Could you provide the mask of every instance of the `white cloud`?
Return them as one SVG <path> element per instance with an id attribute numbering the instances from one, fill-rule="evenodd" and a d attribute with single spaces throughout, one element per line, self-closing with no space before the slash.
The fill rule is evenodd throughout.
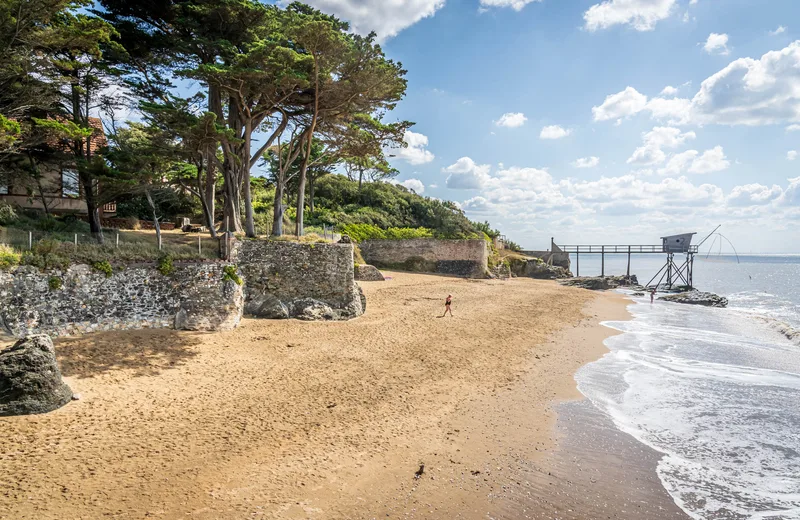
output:
<path id="1" fill-rule="evenodd" d="M 787 152 L 787 157 L 786 157 L 788 161 L 793 161 L 797 158 L 798 152 L 794 150 Z"/>
<path id="2" fill-rule="evenodd" d="M 306 3 L 327 13 L 333 14 L 350 22 L 353 30 L 360 34 L 366 34 L 374 30 L 381 39 L 391 38 L 406 28 L 427 17 L 433 16 L 437 10 L 445 6 L 445 0 L 413 0 L 395 1 L 379 0 L 305 0 Z M 283 0 L 282 4 L 288 4 L 289 0 Z"/>
<path id="3" fill-rule="evenodd" d="M 730 51 L 727 46 L 729 38 L 727 34 L 711 33 L 704 45 L 704 50 L 710 54 L 715 54 L 728 55 Z"/>
<path id="4" fill-rule="evenodd" d="M 653 30 L 657 22 L 666 19 L 671 15 L 677 0 L 607 0 L 601 3 L 591 6 L 584 14 L 585 28 L 590 31 L 595 31 L 599 29 L 605 29 L 616 25 L 627 24 L 639 31 L 646 31 Z"/>
<path id="5" fill-rule="evenodd" d="M 788 29 L 784 26 L 779 26 L 779 27 L 774 30 L 775 31 L 770 31 L 770 35 L 771 35 L 775 36 L 783 33 Z"/>
<path id="6" fill-rule="evenodd" d="M 679 89 L 671 86 L 667 86 L 661 91 L 660 95 L 665 96 L 675 96 L 679 93 Z"/>
<path id="7" fill-rule="evenodd" d="M 681 132 L 680 129 L 672 127 L 654 127 L 652 130 L 643 134 L 643 146 L 637 148 L 632 155 L 627 161 L 629 164 L 644 165 L 653 165 L 663 163 L 666 159 L 666 155 L 662 148 L 675 148 L 683 144 L 688 140 L 696 137 L 695 132 Z"/>
<path id="8" fill-rule="evenodd" d="M 522 10 L 526 5 L 535 1 L 539 2 L 543 0 L 480 0 L 480 6 L 485 9 L 497 7 L 501 8 L 504 7 L 509 7 L 517 11 Z"/>
<path id="9" fill-rule="evenodd" d="M 693 160 L 692 164 L 689 168 L 688 172 L 702 174 L 716 172 L 727 169 L 730 165 L 730 163 L 727 159 L 721 146 L 717 146 L 712 149 L 707 150 L 701 155 Z"/>
<path id="10" fill-rule="evenodd" d="M 428 145 L 428 137 L 423 134 L 410 131 L 406 131 L 404 135 L 404 141 L 408 146 L 405 148 L 392 149 L 391 153 L 413 165 L 419 165 L 432 162 L 435 158 L 434 154 L 426 149 Z"/>
<path id="11" fill-rule="evenodd" d="M 599 165 L 600 159 L 595 156 L 590 156 L 592 157 L 580 158 L 578 159 L 572 163 L 571 163 L 573 167 L 578 168 L 593 168 Z"/>
<path id="12" fill-rule="evenodd" d="M 446 183 L 447 187 L 453 189 L 479 189 L 483 187 L 489 179 L 490 165 L 478 165 L 470 157 L 462 157 L 455 163 L 443 169 L 442 172 L 451 174 L 447 178 Z"/>
<path id="13" fill-rule="evenodd" d="M 800 124 L 794 124 L 787 126 L 785 130 L 788 132 L 800 131 Z"/>
<path id="14" fill-rule="evenodd" d="M 502 127 L 515 128 L 523 126 L 527 120 L 527 117 L 522 113 L 504 113 L 498 121 L 495 122 L 496 126 Z"/>
<path id="15" fill-rule="evenodd" d="M 572 129 L 565 129 L 558 125 L 552 125 L 543 127 L 540 133 L 540 139 L 550 140 L 554 140 L 563 138 L 568 136 L 572 133 Z"/>
<path id="16" fill-rule="evenodd" d="M 409 179 L 398 183 L 401 185 L 413 191 L 418 194 L 422 194 L 425 190 L 425 185 L 418 179 Z"/>
<path id="17" fill-rule="evenodd" d="M 647 96 L 640 93 L 635 89 L 629 86 L 621 92 L 607 96 L 601 105 L 592 108 L 593 116 L 595 121 L 604 121 L 629 117 L 643 110 L 647 104 Z"/>
<path id="18" fill-rule="evenodd" d="M 800 39 L 779 51 L 770 51 L 759 59 L 743 58 L 735 60 L 723 69 L 702 82 L 700 89 L 692 99 L 679 98 L 667 99 L 659 97 L 649 100 L 646 96 L 630 86 L 621 92 L 607 96 L 603 104 L 592 109 L 595 121 L 626 118 L 647 110 L 653 118 L 668 121 L 672 124 L 762 125 L 800 123 Z"/>

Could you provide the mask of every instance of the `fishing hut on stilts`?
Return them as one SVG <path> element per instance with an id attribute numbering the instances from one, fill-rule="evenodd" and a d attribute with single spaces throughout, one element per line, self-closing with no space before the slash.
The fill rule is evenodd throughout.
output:
<path id="1" fill-rule="evenodd" d="M 692 239 L 696 232 L 661 237 L 661 245 L 564 245 L 556 246 L 553 241 L 553 249 L 573 256 L 575 260 L 575 275 L 580 277 L 580 256 L 590 254 L 595 255 L 599 254 L 601 259 L 601 276 L 605 278 L 605 256 L 612 254 L 627 254 L 627 268 L 626 275 L 630 277 L 631 261 L 632 255 L 645 254 L 654 254 L 665 255 L 665 263 L 652 279 L 647 283 L 645 287 L 664 287 L 669 290 L 676 286 L 693 287 L 693 276 L 694 256 L 699 252 L 699 245 L 691 245 Z"/>

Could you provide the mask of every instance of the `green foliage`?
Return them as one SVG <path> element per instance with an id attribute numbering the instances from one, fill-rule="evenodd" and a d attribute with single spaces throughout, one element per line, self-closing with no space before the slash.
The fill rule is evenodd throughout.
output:
<path id="1" fill-rule="evenodd" d="M 106 278 L 110 278 L 113 274 L 113 270 L 111 265 L 106 259 L 101 261 L 97 261 L 92 264 L 93 269 L 102 273 L 105 274 Z"/>
<path id="2" fill-rule="evenodd" d="M 5 203 L 0 203 L 0 225 L 6 226 L 10 225 L 14 223 L 18 220 L 18 216 L 16 211 L 12 205 Z"/>
<path id="3" fill-rule="evenodd" d="M 33 250 L 24 252 L 21 257 L 20 264 L 34 266 L 42 270 L 59 269 L 64 270 L 69 266 L 70 261 L 64 250 L 62 243 L 54 240 L 42 240 L 34 245 Z"/>
<path id="4" fill-rule="evenodd" d="M 223 281 L 231 281 L 239 285 L 243 285 L 243 280 L 238 274 L 238 267 L 235 265 L 228 265 L 223 268 Z"/>
<path id="5" fill-rule="evenodd" d="M 55 291 L 61 289 L 63 283 L 61 278 L 57 276 L 53 276 L 49 278 L 48 283 L 49 288 L 51 291 Z"/>
<path id="6" fill-rule="evenodd" d="M 0 244 L 0 270 L 5 270 L 20 264 L 21 259 L 21 255 L 15 251 L 10 247 L 4 244 Z"/>
<path id="7" fill-rule="evenodd" d="M 520 252 L 522 249 L 520 245 L 510 240 L 506 239 L 504 242 L 505 247 L 510 250 L 516 252 Z"/>
<path id="8" fill-rule="evenodd" d="M 168 254 L 163 256 L 159 260 L 158 265 L 158 269 L 161 274 L 165 276 L 172 275 L 176 269 L 174 265 L 172 256 Z"/>
<path id="9" fill-rule="evenodd" d="M 430 229 L 424 228 L 393 228 L 383 229 L 371 224 L 347 224 L 338 228 L 342 234 L 348 236 L 357 242 L 368 240 L 399 240 L 423 238 L 433 238 L 434 234 Z"/>

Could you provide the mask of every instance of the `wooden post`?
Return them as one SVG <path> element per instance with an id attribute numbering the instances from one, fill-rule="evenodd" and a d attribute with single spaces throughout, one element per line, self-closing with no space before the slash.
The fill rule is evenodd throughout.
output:
<path id="1" fill-rule="evenodd" d="M 631 256 L 631 246 L 628 246 L 628 253 L 627 272 L 627 277 L 630 278 L 630 274 Z"/>
<path id="2" fill-rule="evenodd" d="M 579 252 L 580 251 L 576 250 L 576 277 L 579 277 Z"/>
<path id="3" fill-rule="evenodd" d="M 202 255 L 201 235 L 199 233 L 198 235 L 198 254 L 201 255 Z"/>
<path id="4" fill-rule="evenodd" d="M 74 236 L 74 243 L 76 250 L 78 246 L 78 235 L 77 232 Z"/>
<path id="5" fill-rule="evenodd" d="M 116 248 L 119 249 L 119 233 L 117 233 L 116 236 Z"/>
<path id="6" fill-rule="evenodd" d="M 29 231 L 29 250 L 32 250 L 32 231 Z"/>
<path id="7" fill-rule="evenodd" d="M 601 277 L 605 277 L 604 264 L 604 256 L 605 246 L 601 246 Z"/>

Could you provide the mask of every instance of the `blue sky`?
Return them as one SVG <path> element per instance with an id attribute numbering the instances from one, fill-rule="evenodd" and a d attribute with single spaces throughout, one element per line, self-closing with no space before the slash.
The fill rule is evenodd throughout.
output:
<path id="1" fill-rule="evenodd" d="M 800 27 L 792 27 L 792 20 L 800 20 L 800 1 L 779 0 L 309 0 L 312 5 L 351 21 L 357 32 L 377 31 L 388 56 L 402 62 L 409 72 L 408 96 L 389 117 L 418 122 L 406 139 L 411 145 L 392 160 L 401 173 L 397 180 L 425 195 L 457 201 L 472 219 L 488 220 L 512 239 L 530 248 L 547 246 L 551 235 L 560 243 L 653 243 L 664 233 L 687 231 L 710 232 L 718 223 L 741 251 L 800 252 L 800 155 L 800 107 Z"/>

